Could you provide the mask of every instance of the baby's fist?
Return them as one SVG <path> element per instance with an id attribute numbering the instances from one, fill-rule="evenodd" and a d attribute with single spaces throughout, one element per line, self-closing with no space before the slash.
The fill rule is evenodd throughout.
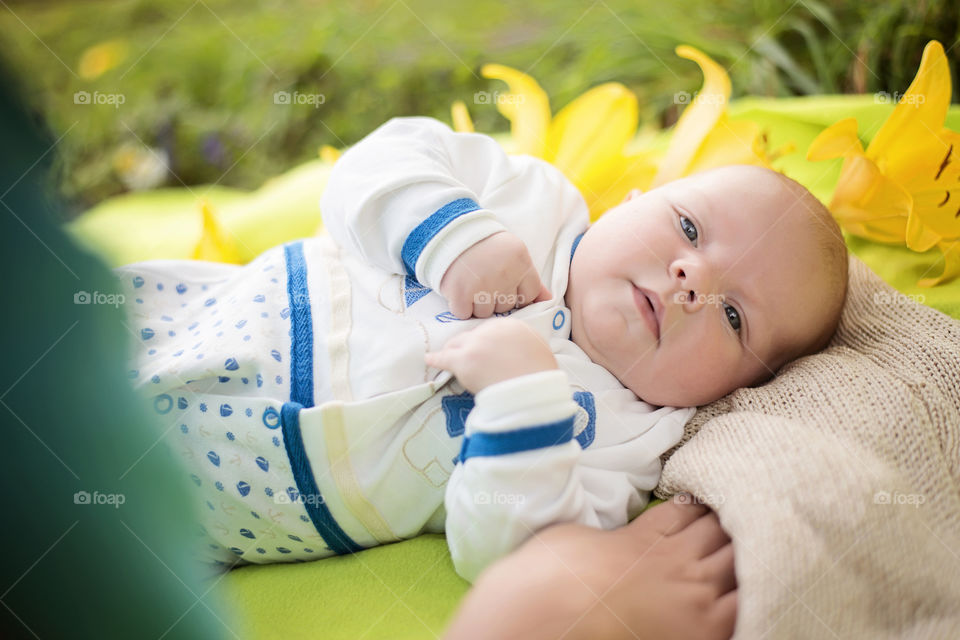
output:
<path id="1" fill-rule="evenodd" d="M 502 230 L 487 237 L 468 248 L 450 265 L 443 277 L 438 292 L 448 301 L 452 314 L 460 319 L 467 319 L 471 317 L 488 318 L 494 313 L 500 313 L 535 302 L 551 299 L 552 295 L 541 281 L 525 244 L 518 236 Z"/>

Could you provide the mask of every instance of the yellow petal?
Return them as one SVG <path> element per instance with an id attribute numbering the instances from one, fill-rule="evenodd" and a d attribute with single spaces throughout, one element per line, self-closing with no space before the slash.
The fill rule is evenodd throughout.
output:
<path id="1" fill-rule="evenodd" d="M 914 209 L 908 217 L 906 231 L 906 243 L 909 248 L 918 252 L 923 252 L 928 250 L 942 240 L 942 236 L 936 233 L 923 223 L 920 217 Z"/>
<path id="2" fill-rule="evenodd" d="M 883 175 L 875 163 L 865 156 L 859 155 L 849 157 L 845 159 L 835 191 L 829 207 L 841 225 L 853 222 L 860 223 L 883 218 L 903 218 L 904 225 L 913 205 L 912 196 L 895 181 Z M 900 241 L 905 239 L 902 235 Z"/>
<path id="3" fill-rule="evenodd" d="M 597 175 L 592 181 L 588 181 L 581 189 L 589 208 L 590 218 L 593 222 L 610 209 L 620 204 L 628 192 L 634 189 L 647 191 L 657 171 L 657 164 L 653 158 L 653 152 L 647 151 L 626 156 L 622 156 L 609 164 L 606 172 Z"/>
<path id="4" fill-rule="evenodd" d="M 550 124 L 544 158 L 555 165 L 575 184 L 594 179 L 596 175 L 610 170 L 609 163 L 622 160 L 625 146 L 636 133 L 638 121 L 638 108 L 636 96 L 620 83 L 607 83 L 593 88 L 582 94 L 561 110 Z"/>
<path id="5" fill-rule="evenodd" d="M 704 85 L 698 94 L 690 99 L 690 103 L 685 109 L 675 126 L 668 150 L 653 183 L 655 187 L 688 174 L 688 169 L 694 157 L 709 133 L 714 129 L 726 109 L 731 90 L 730 79 L 725 70 L 709 57 L 693 47 L 682 45 L 675 48 L 678 56 L 695 61 L 701 68 L 704 75 Z"/>
<path id="6" fill-rule="evenodd" d="M 192 255 L 192 259 L 237 264 L 241 264 L 241 260 L 235 244 L 216 219 L 211 205 L 205 199 L 200 202 L 201 211 L 203 218 L 203 225 L 200 239 Z"/>
<path id="7" fill-rule="evenodd" d="M 923 287 L 930 287 L 947 282 L 960 275 L 960 241 L 954 241 L 949 243 L 945 242 L 937 245 L 943 255 L 944 269 L 940 276 L 933 278 L 922 279 L 918 281 L 918 286 Z"/>
<path id="8" fill-rule="evenodd" d="M 897 180 L 910 190 L 914 181 L 928 179 L 934 174 L 946 149 L 939 138 L 951 96 L 951 83 L 949 67 L 941 43 L 931 40 L 925 48 L 917 75 L 891 115 L 874 137 L 866 151 L 868 157 L 875 160 L 885 173 Z"/>
<path id="9" fill-rule="evenodd" d="M 807 161 L 818 161 L 863 154 L 864 150 L 857 134 L 857 122 L 855 118 L 846 118 L 823 130 L 810 145 L 807 152 Z"/>
<path id="10" fill-rule="evenodd" d="M 456 132 L 467 133 L 473 133 L 475 130 L 474 125 L 465 104 L 462 100 L 455 100 L 451 107 L 451 113 L 453 128 Z"/>
<path id="11" fill-rule="evenodd" d="M 691 160 L 685 174 L 687 175 L 715 167 L 737 164 L 766 165 L 765 158 L 757 153 L 761 132 L 758 124 L 746 120 L 730 121 L 723 113 L 713 130 L 709 132 L 700 147 Z"/>
<path id="12" fill-rule="evenodd" d="M 920 224 L 940 237 L 952 239 L 960 239 L 960 185 L 948 190 L 928 191 L 914 195 L 914 211 Z"/>
<path id="13" fill-rule="evenodd" d="M 916 223 L 945 238 L 960 238 L 960 156 L 960 134 L 947 130 L 942 130 L 938 138 L 942 144 L 942 157 L 929 167 L 929 173 L 921 179 L 912 181 L 912 193 L 915 205 Z"/>
<path id="14" fill-rule="evenodd" d="M 126 57 L 128 49 L 126 41 L 121 39 L 115 39 L 103 42 L 88 48 L 82 53 L 78 65 L 78 75 L 82 78 L 89 80 L 94 79 L 121 63 Z"/>
<path id="15" fill-rule="evenodd" d="M 495 64 L 485 64 L 481 69 L 481 73 L 484 77 L 502 80 L 508 84 L 511 93 L 506 94 L 495 92 L 478 92 L 476 99 L 482 101 L 495 102 L 499 112 L 511 121 L 511 133 L 516 145 L 516 152 L 542 157 L 544 152 L 550 118 L 550 110 L 548 96 L 535 80 L 526 74 L 506 66 Z"/>
<path id="16" fill-rule="evenodd" d="M 319 151 L 319 156 L 322 161 L 333 164 L 338 160 L 341 154 L 341 151 L 330 145 L 322 145 Z"/>
<path id="17" fill-rule="evenodd" d="M 906 222 L 906 217 L 898 216 L 861 223 L 844 223 L 843 228 L 849 233 L 878 242 L 890 244 L 903 245 L 904 241 Z M 832 207 L 831 212 L 839 219 L 845 212 L 843 206 L 835 211 Z"/>

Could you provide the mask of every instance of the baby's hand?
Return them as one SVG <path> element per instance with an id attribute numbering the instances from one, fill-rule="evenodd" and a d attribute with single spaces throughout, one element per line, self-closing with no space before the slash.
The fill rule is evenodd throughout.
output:
<path id="1" fill-rule="evenodd" d="M 467 319 L 473 316 L 483 318 L 532 303 L 551 299 L 552 295 L 541 281 L 525 243 L 514 234 L 502 230 L 469 247 L 449 266 L 440 283 L 439 292 L 448 302 L 452 313 L 459 319 Z"/>
<path id="2" fill-rule="evenodd" d="M 475 395 L 484 388 L 497 382 L 532 373 L 559 368 L 556 360 L 548 344 L 532 329 L 522 321 L 511 318 L 498 318 L 452 337 L 439 351 L 429 352 L 425 355 L 426 364 L 437 368 L 451 371 L 463 386 Z"/>

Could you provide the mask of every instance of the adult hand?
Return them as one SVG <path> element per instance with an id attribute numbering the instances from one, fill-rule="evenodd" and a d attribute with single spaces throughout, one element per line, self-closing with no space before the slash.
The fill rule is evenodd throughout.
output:
<path id="1" fill-rule="evenodd" d="M 715 514 L 704 506 L 670 501 L 650 509 L 624 527 L 609 532 L 576 524 L 554 525 L 537 534 L 516 551 L 485 570 L 468 594 L 447 632 L 446 640 L 497 638 L 552 639 L 671 639 L 726 640 L 732 635 L 736 620 L 737 596 L 733 549 Z"/>

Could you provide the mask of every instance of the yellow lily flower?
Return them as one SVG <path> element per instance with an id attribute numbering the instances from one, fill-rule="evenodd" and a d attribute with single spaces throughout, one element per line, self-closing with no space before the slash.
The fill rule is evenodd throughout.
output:
<path id="1" fill-rule="evenodd" d="M 943 127 L 952 92 L 949 68 L 942 44 L 931 40 L 925 47 L 917 76 L 865 151 L 857 135 L 857 122 L 852 117 L 842 120 L 822 131 L 809 147 L 806 159 L 816 161 L 844 157 L 841 174 L 829 207 L 840 224 L 850 233 L 885 243 L 904 243 L 914 251 L 923 252 L 937 246 L 946 265 L 940 276 L 918 280 L 918 286 L 928 287 L 947 282 L 960 274 L 960 164 L 953 159 L 954 148 L 960 153 L 960 135 Z"/>
<path id="2" fill-rule="evenodd" d="M 511 90 L 508 94 L 493 93 L 499 111 L 510 120 L 515 152 L 536 156 L 553 163 L 580 189 L 589 207 L 591 220 L 595 220 L 607 210 L 620 203 L 631 189 L 646 190 L 674 179 L 713 167 L 732 164 L 757 164 L 767 166 L 775 156 L 767 154 L 765 138 L 754 122 L 729 120 L 725 111 L 730 93 L 730 80 L 725 71 L 705 54 L 689 46 L 679 46 L 676 54 L 700 64 L 705 76 L 704 86 L 678 121 L 665 156 L 658 164 L 653 149 L 627 153 L 625 149 L 637 133 L 638 109 L 636 96 L 620 83 L 608 83 L 592 88 L 571 102 L 551 119 L 549 99 L 537 82 L 526 74 L 502 65 L 486 64 L 480 71 L 485 77 L 503 80 Z M 459 131 L 474 130 L 465 106 L 459 100 L 453 107 L 454 128 Z"/>
<path id="3" fill-rule="evenodd" d="M 205 199 L 201 199 L 200 204 L 201 214 L 203 218 L 201 236 L 192 254 L 192 259 L 219 262 L 231 264 L 243 264 L 235 243 L 215 217 L 212 205 Z"/>
<path id="4" fill-rule="evenodd" d="M 456 100 L 453 104 L 451 110 L 452 121 L 454 130 L 458 132 L 473 133 L 475 130 L 474 125 L 464 102 L 460 100 Z"/>
<path id="5" fill-rule="evenodd" d="M 633 93 L 619 83 L 608 83 L 591 89 L 574 100 L 551 118 L 549 100 L 546 93 L 532 77 L 503 65 L 487 64 L 480 71 L 485 77 L 503 80 L 510 89 L 509 93 L 493 93 L 493 99 L 499 111 L 511 121 L 512 151 L 541 158 L 554 164 L 580 189 L 589 207 L 591 219 L 595 219 L 605 211 L 620 202 L 631 189 L 646 187 L 656 171 L 649 152 L 627 154 L 624 149 L 636 133 L 638 120 L 637 100 Z M 456 131 L 473 131 L 473 125 L 465 106 L 459 101 L 451 108 Z"/>
<path id="6" fill-rule="evenodd" d="M 125 39 L 112 39 L 87 48 L 81 55 L 78 64 L 78 75 L 85 80 L 93 80 L 118 65 L 126 59 L 129 47 Z"/>
<path id="7" fill-rule="evenodd" d="M 324 145 L 321 146 L 318 152 L 318 156 L 322 161 L 331 165 L 335 164 L 338 159 L 342 155 L 342 151 L 330 145 Z"/>
<path id="8" fill-rule="evenodd" d="M 651 186 L 656 187 L 678 178 L 716 167 L 734 164 L 748 164 L 769 167 L 774 159 L 793 150 L 793 145 L 787 145 L 771 153 L 766 150 L 766 137 L 755 122 L 744 120 L 731 121 L 726 112 L 731 92 L 731 82 L 725 70 L 711 58 L 694 47 L 680 44 L 675 51 L 678 56 L 697 62 L 704 75 L 704 85 L 698 93 L 689 97 L 689 106 L 684 110 L 675 126 L 669 146 Z"/>

